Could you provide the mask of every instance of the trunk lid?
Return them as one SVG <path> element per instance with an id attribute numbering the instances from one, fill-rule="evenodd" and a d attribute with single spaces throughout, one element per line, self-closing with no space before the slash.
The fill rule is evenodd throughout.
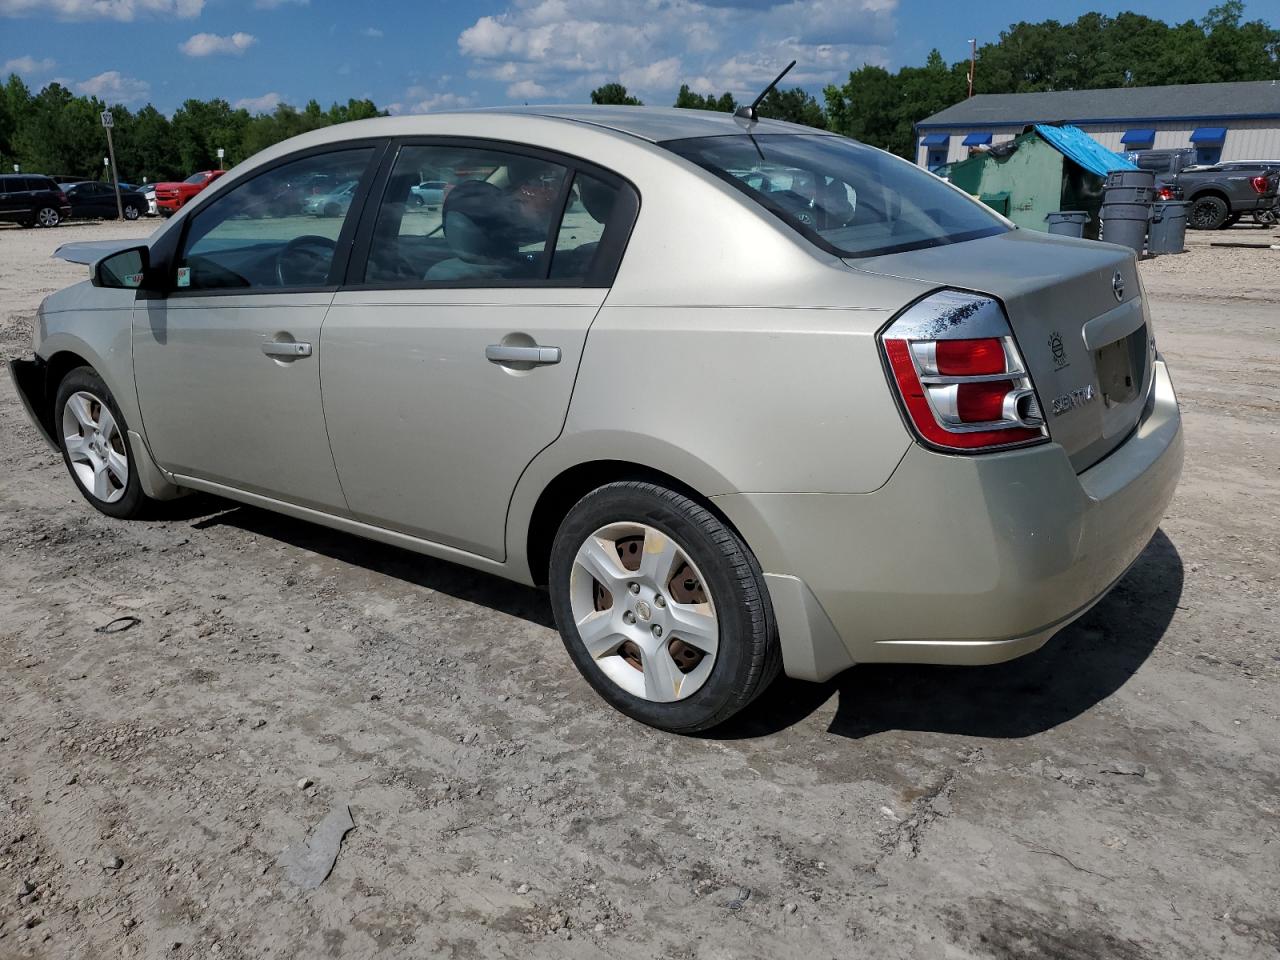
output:
<path id="1" fill-rule="evenodd" d="M 1003 304 L 1040 401 L 1052 440 L 1063 446 L 1077 473 L 1100 461 L 1129 435 L 1141 416 L 1150 386 L 1153 354 L 1147 310 L 1132 251 L 1096 241 L 1073 240 L 1016 229 L 1003 235 L 914 251 L 845 261 L 859 271 L 912 279 L 993 296 Z"/>

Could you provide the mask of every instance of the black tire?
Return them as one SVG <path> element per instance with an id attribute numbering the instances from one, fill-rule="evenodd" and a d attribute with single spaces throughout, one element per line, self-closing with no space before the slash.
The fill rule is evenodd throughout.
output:
<path id="1" fill-rule="evenodd" d="M 80 366 L 67 373 L 58 386 L 54 405 L 52 425 L 68 471 L 85 500 L 105 515 L 118 519 L 133 519 L 143 516 L 155 502 L 142 491 L 137 471 L 127 439 L 128 426 L 110 390 L 95 371 L 90 366 Z M 106 404 L 116 424 L 129 460 L 129 468 L 123 496 L 113 502 L 104 501 L 88 489 L 73 467 L 62 425 L 65 407 L 69 399 L 78 392 L 89 393 Z"/>
<path id="2" fill-rule="evenodd" d="M 339 204 L 335 203 L 330 203 L 325 206 L 323 213 L 324 216 L 334 218 L 342 216 L 342 210 Z"/>
<path id="3" fill-rule="evenodd" d="M 607 702 L 629 717 L 656 728 L 679 733 L 693 733 L 711 729 L 743 710 L 768 687 L 781 670 L 781 650 L 772 608 L 758 562 L 742 539 L 713 513 L 691 497 L 650 482 L 624 481 L 607 484 L 586 495 L 569 511 L 556 534 L 550 558 L 549 587 L 554 615 L 567 651 L 582 675 Z M 579 547 L 596 531 L 611 523 L 644 523 L 676 541 L 701 572 L 714 603 L 719 626 L 718 650 L 708 677 L 693 694 L 673 702 L 657 702 L 635 696 L 607 677 L 588 653 L 575 625 L 570 592 L 571 573 Z"/>
<path id="4" fill-rule="evenodd" d="M 1213 230 L 1222 228 L 1230 215 L 1230 210 L 1226 201 L 1216 196 L 1202 196 L 1193 201 L 1188 218 L 1188 226 L 1193 229 L 1206 230 Z"/>
<path id="5" fill-rule="evenodd" d="M 62 217 L 60 213 L 56 208 L 50 207 L 41 207 L 36 212 L 35 219 L 35 223 L 42 227 L 57 227 L 62 221 Z"/>
<path id="6" fill-rule="evenodd" d="M 143 215 L 144 211 L 136 205 L 125 204 L 123 208 L 124 218 L 127 220 L 137 220 Z"/>

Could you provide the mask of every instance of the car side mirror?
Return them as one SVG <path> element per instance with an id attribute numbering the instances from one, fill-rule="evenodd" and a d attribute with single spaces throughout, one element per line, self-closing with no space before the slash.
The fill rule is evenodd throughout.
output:
<path id="1" fill-rule="evenodd" d="M 97 262 L 92 269 L 92 284 L 98 287 L 118 289 L 139 289 L 144 287 L 150 267 L 149 248 L 146 246 L 138 246 L 115 253 Z"/>

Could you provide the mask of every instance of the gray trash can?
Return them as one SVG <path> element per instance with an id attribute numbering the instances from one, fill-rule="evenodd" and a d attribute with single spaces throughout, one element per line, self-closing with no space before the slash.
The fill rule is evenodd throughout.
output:
<path id="1" fill-rule="evenodd" d="M 1118 170 L 1109 172 L 1104 184 L 1105 189 L 1120 188 L 1134 188 L 1141 187 L 1154 188 L 1155 182 L 1155 171 L 1135 169 L 1136 170 Z"/>
<path id="2" fill-rule="evenodd" d="M 1101 240 L 1127 246 L 1134 250 L 1140 258 L 1143 254 L 1151 206 L 1143 203 L 1116 203 L 1104 202 L 1101 208 L 1100 218 L 1101 224 Z"/>
<path id="3" fill-rule="evenodd" d="M 1048 224 L 1048 230 L 1049 234 L 1082 238 L 1085 224 L 1090 223 L 1090 215 L 1085 211 L 1058 211 L 1046 214 L 1045 220 Z"/>
<path id="4" fill-rule="evenodd" d="M 1185 234 L 1190 203 L 1183 201 L 1158 201 L 1153 204 L 1149 230 L 1148 251 L 1153 255 L 1185 253 Z"/>

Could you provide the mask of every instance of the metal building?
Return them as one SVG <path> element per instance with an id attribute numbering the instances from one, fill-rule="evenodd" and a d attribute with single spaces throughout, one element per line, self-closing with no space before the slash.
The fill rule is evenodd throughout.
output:
<path id="1" fill-rule="evenodd" d="M 1119 153 L 1148 148 L 1194 147 L 1201 164 L 1236 159 L 1280 159 L 1280 81 L 1257 81 L 1006 94 L 980 94 L 916 123 L 917 163 L 932 169 L 967 158 L 974 149 L 1011 140 L 1034 123 L 1069 123 L 1079 127 L 1104 146 Z"/>

